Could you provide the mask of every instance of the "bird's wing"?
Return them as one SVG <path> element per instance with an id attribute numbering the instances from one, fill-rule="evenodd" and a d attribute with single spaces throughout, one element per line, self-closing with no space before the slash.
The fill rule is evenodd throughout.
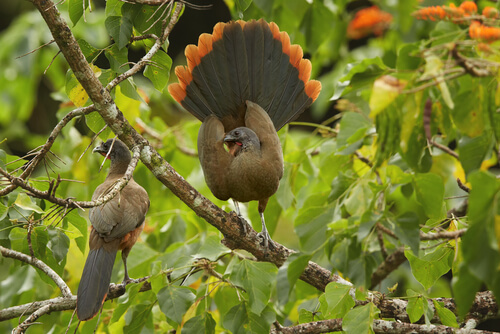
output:
<path id="1" fill-rule="evenodd" d="M 207 116 L 203 122 L 200 128 L 198 136 L 198 154 L 208 187 L 216 197 L 222 200 L 227 200 L 229 196 L 228 190 L 226 184 L 226 173 L 233 159 L 233 157 L 225 150 L 223 141 L 224 135 L 224 128 L 221 122 L 214 116 Z"/>
<path id="2" fill-rule="evenodd" d="M 89 217 L 94 228 L 101 236 L 108 240 L 120 238 L 132 231 L 142 224 L 149 207 L 149 198 L 146 191 L 132 179 L 131 179 L 125 188 L 110 201 L 101 206 L 92 208 L 90 211 Z M 96 199 L 112 185 L 107 182 L 103 182 L 94 192 L 93 199 Z"/>
<path id="3" fill-rule="evenodd" d="M 247 110 L 245 118 L 245 125 L 256 133 L 261 143 L 261 153 L 264 160 L 273 165 L 278 172 L 280 179 L 283 171 L 283 156 L 280 141 L 272 121 L 266 111 L 257 104 L 250 101 L 246 101 L 247 106 Z"/>

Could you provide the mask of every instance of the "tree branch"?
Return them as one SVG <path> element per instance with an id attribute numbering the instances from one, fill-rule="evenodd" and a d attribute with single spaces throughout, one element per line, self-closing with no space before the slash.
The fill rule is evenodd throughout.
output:
<path id="1" fill-rule="evenodd" d="M 102 205 L 108 202 L 116 196 L 127 184 L 131 178 L 139 160 L 140 153 L 138 147 L 133 147 L 132 150 L 133 153 L 132 158 L 123 177 L 116 182 L 111 188 L 96 200 L 92 201 L 75 201 L 70 198 L 65 199 L 56 197 L 52 188 L 50 188 L 46 191 L 41 191 L 31 186 L 23 179 L 12 175 L 1 168 L 0 169 L 0 174 L 9 180 L 11 184 L 17 187 L 18 186 L 27 191 L 33 196 L 37 198 L 44 199 L 58 205 L 70 209 L 81 208 L 90 208 Z"/>
<path id="2" fill-rule="evenodd" d="M 256 232 L 250 226 L 246 226 L 247 234 L 243 233 L 242 225 L 247 223 L 239 219 L 234 212 L 228 213 L 218 207 L 195 189 L 164 160 L 149 142 L 138 133 L 125 118 L 114 102 L 108 90 L 104 88 L 90 68 L 86 60 L 69 28 L 52 1 L 48 0 L 31 0 L 40 12 L 71 69 L 92 100 L 97 111 L 114 133 L 129 147 L 138 151 L 141 160 L 157 179 L 169 189 L 198 215 L 223 233 L 224 237 L 223 243 L 232 249 L 242 249 L 251 253 L 259 260 L 273 263 L 280 267 L 293 251 L 281 245 L 277 245 L 275 250 L 270 251 L 262 246 Z M 300 278 L 323 292 L 328 283 L 334 281 L 351 286 L 353 285 L 335 274 L 310 261 Z M 405 301 L 396 300 L 380 300 L 379 305 L 384 317 L 409 319 L 406 313 L 399 317 L 394 315 L 397 305 L 405 305 Z M 50 310 L 73 309 L 76 299 L 73 295 L 71 298 L 63 298 L 53 302 Z M 180 13 L 182 6 L 177 4 L 170 24 L 175 24 L 174 18 L 176 13 Z M 45 306 L 41 304 L 36 304 L 39 308 Z M 34 304 L 29 304 L 31 308 L 35 308 Z M 3 309 L 0 313 L 0 321 L 2 317 Z M 109 297 L 113 296 L 110 290 Z"/>
<path id="3" fill-rule="evenodd" d="M 270 251 L 262 246 L 256 232 L 250 226 L 246 228 L 248 232 L 245 236 L 242 232 L 242 225 L 247 223 L 240 220 L 234 212 L 228 213 L 218 207 L 195 189 L 164 160 L 149 142 L 136 131 L 125 118 L 112 99 L 108 90 L 103 87 L 99 80 L 95 77 L 69 28 L 51 0 L 32 0 L 51 30 L 55 40 L 73 72 L 94 103 L 94 106 L 106 123 L 119 138 L 130 147 L 137 147 L 141 153 L 141 160 L 157 179 L 169 189 L 198 215 L 222 232 L 225 238 L 224 242 L 230 249 L 242 249 L 251 253 L 259 260 L 273 263 L 278 266 L 282 265 L 293 251 L 279 244 L 274 251 Z M 353 286 L 348 282 L 311 261 L 300 278 L 322 291 L 329 282 L 334 281 Z M 177 4 L 172 19 L 180 12 L 182 5 Z"/>
<path id="4" fill-rule="evenodd" d="M 24 180 L 28 179 L 31 174 L 36 167 L 49 151 L 63 127 L 67 125 L 73 118 L 91 113 L 94 109 L 93 105 L 88 107 L 76 109 L 71 111 L 65 116 L 59 122 L 52 131 L 48 138 L 46 142 L 40 149 L 36 156 L 28 163 L 24 171 L 18 178 Z M 0 197 L 6 195 L 16 189 L 20 185 L 11 183 L 12 184 L 0 190 Z"/>
<path id="5" fill-rule="evenodd" d="M 424 325 L 398 322 L 396 321 L 374 320 L 373 325 L 373 332 L 378 333 L 396 334 L 405 333 L 418 333 L 441 334 L 453 333 L 458 334 L 481 334 L 496 333 L 494 332 L 472 329 L 459 329 L 442 325 Z M 328 319 L 330 320 L 325 320 L 302 324 L 289 327 L 281 327 L 270 330 L 274 334 L 278 333 L 289 334 L 315 334 L 342 331 L 342 319 Z"/>
<path id="6" fill-rule="evenodd" d="M 385 279 L 388 275 L 396 269 L 403 263 L 407 260 L 404 254 L 404 247 L 400 247 L 388 256 L 378 267 L 373 273 L 371 277 L 371 284 L 370 289 L 372 289 Z"/>

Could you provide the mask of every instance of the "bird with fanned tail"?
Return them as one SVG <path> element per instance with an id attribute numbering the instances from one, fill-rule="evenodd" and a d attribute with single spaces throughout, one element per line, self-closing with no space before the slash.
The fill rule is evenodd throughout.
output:
<path id="1" fill-rule="evenodd" d="M 312 66 L 310 61 L 303 58 L 302 48 L 298 45 L 291 45 L 288 33 L 279 31 L 278 25 L 261 20 L 238 21 L 227 23 L 218 23 L 211 34 L 201 34 L 197 45 L 188 45 L 185 50 L 188 65 L 175 67 L 175 73 L 180 82 L 169 85 L 168 89 L 173 98 L 202 122 L 198 136 L 198 152 L 206 183 L 216 198 L 223 200 L 233 199 L 239 216 L 238 202 L 258 201 L 258 208 L 262 225 L 262 243 L 264 247 L 274 246 L 265 224 L 264 211 L 270 197 L 277 191 L 284 169 L 283 154 L 277 131 L 297 117 L 317 99 L 321 89 L 320 81 L 309 80 Z"/>

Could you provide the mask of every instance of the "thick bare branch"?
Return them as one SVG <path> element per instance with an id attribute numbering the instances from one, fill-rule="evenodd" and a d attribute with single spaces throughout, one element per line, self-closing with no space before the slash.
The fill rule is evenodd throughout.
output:
<path id="1" fill-rule="evenodd" d="M 431 326 L 417 324 L 405 323 L 394 321 L 378 320 L 374 320 L 373 325 L 373 331 L 376 333 L 386 333 L 390 334 L 411 333 L 445 334 L 449 333 L 462 334 L 483 334 L 494 333 L 494 332 L 472 329 L 459 329 L 442 325 L 429 325 Z M 271 330 L 271 333 L 296 334 L 316 334 L 342 331 L 342 319 L 331 319 L 312 322 L 289 327 L 280 327 Z"/>
<path id="2" fill-rule="evenodd" d="M 461 237 L 468 230 L 466 229 L 459 229 L 461 230 L 453 231 L 442 231 L 434 233 L 427 233 L 421 232 L 420 235 L 420 239 L 428 241 L 429 240 L 450 239 L 455 239 Z"/>

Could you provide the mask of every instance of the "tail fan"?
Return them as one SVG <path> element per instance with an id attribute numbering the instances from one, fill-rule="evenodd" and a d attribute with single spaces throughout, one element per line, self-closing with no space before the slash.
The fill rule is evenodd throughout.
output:
<path id="1" fill-rule="evenodd" d="M 91 249 L 88 255 L 83 271 L 77 294 L 77 317 L 82 321 L 91 319 L 98 313 L 107 295 L 111 279 L 112 270 L 114 263 L 117 251 L 108 251 L 103 248 L 96 249 Z"/>
<path id="2" fill-rule="evenodd" d="M 214 114 L 220 119 L 229 118 L 242 119 L 245 108 L 245 101 L 249 100 L 258 104 L 269 114 L 277 130 L 292 120 L 305 110 L 320 95 L 321 83 L 315 80 L 309 80 L 311 72 L 311 62 L 303 57 L 303 51 L 299 45 L 291 45 L 287 32 L 280 32 L 277 25 L 260 19 L 247 22 L 239 21 L 228 23 L 217 23 L 212 34 L 202 34 L 199 38 L 198 45 L 187 45 L 185 52 L 188 66 L 179 66 L 174 70 L 180 82 L 169 85 L 169 92 L 182 106 L 199 119 L 203 121 L 207 116 Z"/>

